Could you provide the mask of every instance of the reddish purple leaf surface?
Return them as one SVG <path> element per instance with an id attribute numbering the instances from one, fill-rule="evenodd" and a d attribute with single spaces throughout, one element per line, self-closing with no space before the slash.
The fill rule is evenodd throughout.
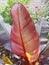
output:
<path id="1" fill-rule="evenodd" d="M 20 56 L 26 57 L 27 56 L 29 60 L 31 59 L 31 60 L 34 59 L 37 60 L 38 56 L 39 56 L 39 36 L 38 36 L 38 33 L 36 32 L 35 25 L 34 25 L 34 22 L 32 20 L 27 10 L 26 9 L 22 4 L 19 3 L 16 4 L 12 8 L 10 12 L 11 13 L 12 21 L 14 23 L 12 24 L 11 35 L 10 36 L 11 37 L 11 48 L 12 48 L 13 53 L 14 53 Z M 36 57 L 37 56 L 36 58 L 31 58 L 29 59 L 29 57 L 27 55 L 28 55 L 27 53 L 29 53 L 30 58 L 31 56 L 33 57 L 32 55 L 35 53 L 36 54 L 37 53 Z M 26 52 L 28 52 L 26 53 Z"/>

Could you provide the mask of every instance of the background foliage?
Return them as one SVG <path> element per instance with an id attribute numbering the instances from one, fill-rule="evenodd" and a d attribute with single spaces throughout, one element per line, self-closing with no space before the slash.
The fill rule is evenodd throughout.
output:
<path id="1" fill-rule="evenodd" d="M 13 5 L 17 2 L 20 2 L 24 5 L 26 5 L 30 3 L 32 1 L 30 0 L 24 0 L 26 1 L 22 0 L 5 0 L 7 1 L 7 5 L 5 6 L 0 14 L 3 16 L 6 23 L 12 24 L 11 18 L 10 15 L 10 10 Z"/>
<path id="2" fill-rule="evenodd" d="M 31 16 L 34 21 L 34 22 L 38 22 L 42 17 L 45 17 L 49 22 L 49 1 L 43 5 L 41 3 L 40 8 L 36 9 L 33 7 L 33 2 L 31 5 L 32 0 L 6 0 L 7 2 L 6 6 L 2 8 L 2 10 L 0 14 L 3 16 L 6 23 L 12 24 L 11 18 L 10 15 L 10 10 L 13 5 L 17 2 L 20 2 L 24 5 L 28 5 L 29 4 L 30 5 L 31 4 L 30 8 L 27 8 Z"/>
<path id="3" fill-rule="evenodd" d="M 41 2 L 41 5 L 37 7 L 40 7 L 38 8 L 32 8 L 28 9 L 31 15 L 31 16 L 35 23 L 39 21 L 41 21 L 39 20 L 43 17 L 47 19 L 49 22 L 49 0 L 47 3 L 43 4 Z M 33 5 L 32 4 L 32 6 L 33 6 Z"/>

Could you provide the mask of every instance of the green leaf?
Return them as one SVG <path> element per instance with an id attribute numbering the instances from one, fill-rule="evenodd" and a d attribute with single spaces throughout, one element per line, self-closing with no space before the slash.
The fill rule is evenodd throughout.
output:
<path id="1" fill-rule="evenodd" d="M 33 0 L 5 0 L 7 1 L 7 5 L 6 6 L 1 13 L 2 17 L 3 16 L 6 23 L 12 24 L 12 21 L 10 15 L 10 10 L 13 5 L 17 2 L 19 2 L 23 4 L 24 5 L 30 4 L 29 3 Z"/>
<path id="2" fill-rule="evenodd" d="M 49 39 L 49 34 L 48 32 L 47 38 Z"/>

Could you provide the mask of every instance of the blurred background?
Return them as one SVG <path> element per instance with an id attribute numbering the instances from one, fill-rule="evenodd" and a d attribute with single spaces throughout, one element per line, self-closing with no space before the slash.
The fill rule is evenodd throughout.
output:
<path id="1" fill-rule="evenodd" d="M 38 22 L 42 17 L 47 18 L 48 22 L 49 20 L 49 0 L 24 0 L 26 1 L 22 0 L 0 0 L 0 13 L 4 18 L 5 22 L 10 23 L 8 24 L 12 24 L 10 14 L 10 10 L 13 5 L 17 2 L 21 2 L 26 8 L 29 12 L 31 16 L 34 21 L 34 22 Z"/>
<path id="2" fill-rule="evenodd" d="M 0 0 L 0 16 L 2 16 L 4 18 L 4 22 L 9 24 L 12 25 L 12 21 L 10 15 L 10 10 L 13 5 L 18 2 L 22 3 L 28 11 L 29 12 L 31 17 L 34 22 L 35 23 L 40 22 L 42 18 L 46 19 L 44 20 L 47 21 L 49 27 L 49 0 L 24 0 L 26 1 L 22 0 Z M 47 37 L 49 38 L 49 31 Z M 45 22 L 44 26 L 46 24 Z M 1 19 L 2 18 L 0 18 L 0 19 Z M 38 25 L 39 25 L 39 24 L 38 23 Z M 38 26 L 38 28 L 39 28 L 39 27 Z M 39 31 L 40 31 L 40 30 L 39 29 Z"/>
<path id="3" fill-rule="evenodd" d="M 13 5 L 17 2 L 21 2 L 26 8 L 29 12 L 31 16 L 35 23 L 37 22 L 43 17 L 47 19 L 49 22 L 49 0 L 24 0 L 26 1 L 22 0 L 0 0 L 0 14 L 3 16 L 6 23 L 12 24 L 10 14 L 10 10 Z"/>

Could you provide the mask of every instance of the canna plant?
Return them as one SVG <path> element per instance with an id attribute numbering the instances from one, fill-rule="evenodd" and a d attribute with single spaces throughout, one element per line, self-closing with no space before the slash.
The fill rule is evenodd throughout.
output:
<path id="1" fill-rule="evenodd" d="M 34 23 L 31 18 L 30 15 L 24 6 L 20 3 L 16 3 L 12 8 L 10 12 L 12 20 L 12 26 L 10 38 L 11 38 L 11 46 L 12 52 L 19 56 L 25 57 L 24 58 L 27 60 L 27 64 L 25 65 L 30 65 L 32 64 L 28 64 L 31 63 L 37 60 L 39 56 L 40 52 L 39 47 L 40 43 L 39 45 L 40 41 L 39 43 L 39 36 L 36 30 Z M 29 62 L 28 63 L 28 61 L 29 61 Z"/>

